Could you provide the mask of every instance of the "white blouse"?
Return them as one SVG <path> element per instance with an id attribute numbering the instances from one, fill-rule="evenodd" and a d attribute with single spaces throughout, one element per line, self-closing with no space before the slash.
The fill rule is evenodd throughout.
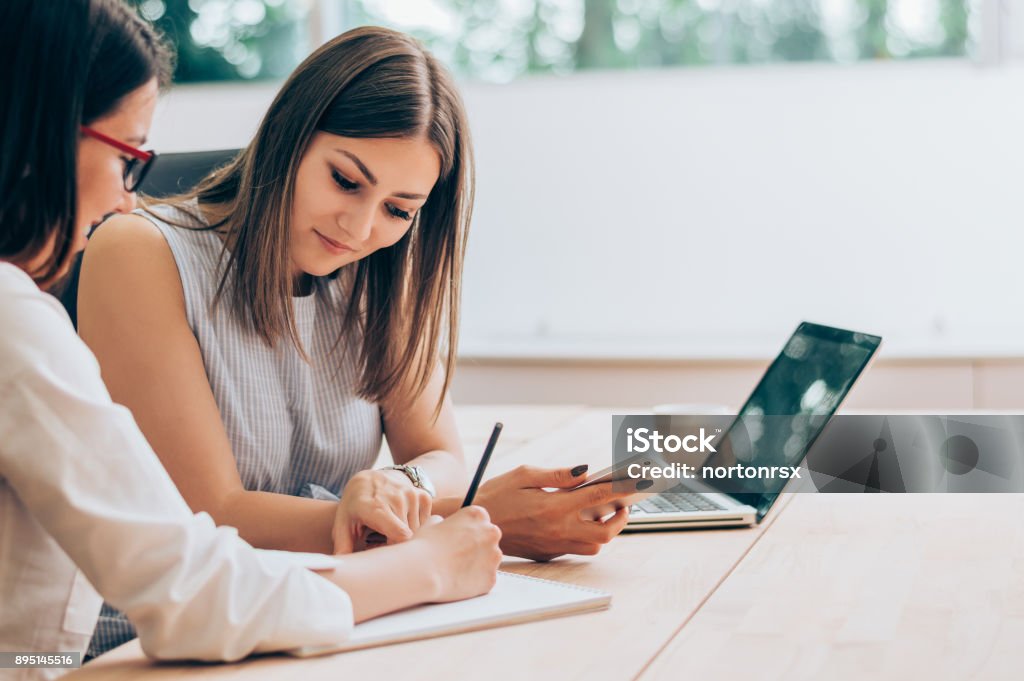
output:
<path id="1" fill-rule="evenodd" d="M 193 514 L 125 408 L 112 403 L 93 355 L 77 336 L 64 309 L 16 266 L 0 261 L 0 652 L 80 652 L 86 650 L 103 598 L 128 615 L 137 628 L 142 649 L 152 657 L 166 659 L 235 660 L 253 653 L 343 642 L 353 625 L 352 604 L 345 591 L 305 568 L 313 557 L 256 550 L 238 537 L 235 528 L 217 527 L 206 513 Z M 0 678 L 54 678 L 65 669 L 0 670 Z"/>

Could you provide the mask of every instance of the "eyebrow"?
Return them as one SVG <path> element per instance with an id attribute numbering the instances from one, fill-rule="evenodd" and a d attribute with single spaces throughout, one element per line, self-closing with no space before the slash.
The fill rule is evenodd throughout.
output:
<path id="1" fill-rule="evenodd" d="M 147 138 L 143 135 L 144 136 L 134 136 L 129 138 L 125 141 L 135 146 L 140 146 L 145 144 Z"/>
<path id="2" fill-rule="evenodd" d="M 346 150 L 339 148 L 335 148 L 335 150 L 349 158 L 357 167 L 371 185 L 375 186 L 379 183 L 377 179 L 361 160 L 354 154 Z M 401 198 L 413 200 L 425 199 L 427 195 L 405 192 L 399 192 L 392 195 L 397 198 Z"/>

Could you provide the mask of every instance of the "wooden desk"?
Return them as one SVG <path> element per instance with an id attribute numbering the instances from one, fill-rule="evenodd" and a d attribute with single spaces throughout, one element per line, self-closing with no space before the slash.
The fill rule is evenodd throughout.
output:
<path id="1" fill-rule="evenodd" d="M 779 679 L 1024 679 L 1024 494 L 821 495 L 801 493 L 683 630 L 640 677 L 640 681 L 680 678 L 680 669 L 693 678 L 728 679 L 736 678 Z"/>
<path id="2" fill-rule="evenodd" d="M 833 678 L 874 677 L 993 678 L 999 672 L 1024 670 L 1024 654 L 1013 652 L 1024 631 L 1024 544 L 1021 527 L 1024 498 L 1013 496 L 845 496 L 794 495 L 783 497 L 761 527 L 749 529 L 623 535 L 594 558 L 564 558 L 545 565 L 509 558 L 505 570 L 592 586 L 614 593 L 612 608 L 608 611 L 306 660 L 269 656 L 229 665 L 151 664 L 133 641 L 76 672 L 68 679 L 166 679 L 184 676 L 214 679 L 458 679 L 642 680 L 687 678 L 710 671 L 715 679 L 734 679 L 745 673 L 757 678 Z M 589 463 L 596 468 L 609 464 L 610 413 L 630 413 L 628 409 L 476 407 L 458 410 L 469 461 L 473 465 L 494 420 L 504 420 L 507 430 L 491 464 L 494 474 L 524 463 L 549 466 Z"/>

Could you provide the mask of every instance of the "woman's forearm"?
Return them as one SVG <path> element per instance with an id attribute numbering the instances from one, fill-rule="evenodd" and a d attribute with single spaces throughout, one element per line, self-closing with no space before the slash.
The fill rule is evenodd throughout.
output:
<path id="1" fill-rule="evenodd" d="M 218 525 L 229 525 L 237 528 L 241 537 L 257 548 L 324 553 L 329 554 L 334 552 L 332 533 L 337 507 L 337 503 L 276 493 L 240 490 L 231 494 L 211 514 Z M 444 511 L 434 510 L 435 514 L 447 516 L 457 510 L 469 481 L 461 458 L 443 450 L 433 450 L 408 461 L 409 465 L 421 466 L 430 478 L 436 489 Z M 450 504 L 441 497 L 459 498 Z"/>
<path id="2" fill-rule="evenodd" d="M 237 528 L 241 537 L 257 548 L 332 554 L 333 550 L 332 531 L 337 505 L 333 502 L 275 493 L 243 490 L 229 496 L 212 515 L 217 525 L 228 525 Z"/>
<path id="3" fill-rule="evenodd" d="M 429 562 L 423 552 L 427 550 L 422 542 L 411 541 L 395 545 L 382 547 L 345 556 L 342 565 L 329 571 L 317 571 L 320 575 L 330 580 L 347 592 L 352 602 L 354 619 L 356 623 L 422 603 L 434 601 L 439 597 L 440 584 L 434 569 L 409 569 L 409 565 L 426 566 Z"/>
<path id="4" fill-rule="evenodd" d="M 440 516 L 447 517 L 456 512 L 461 506 L 464 496 L 454 496 L 442 497 L 440 496 L 433 501 L 432 508 L 432 514 Z"/>
<path id="5" fill-rule="evenodd" d="M 415 465 L 423 468 L 433 484 L 438 498 L 464 494 L 468 486 L 469 479 L 462 457 L 445 450 L 432 450 L 405 462 L 408 465 Z"/>

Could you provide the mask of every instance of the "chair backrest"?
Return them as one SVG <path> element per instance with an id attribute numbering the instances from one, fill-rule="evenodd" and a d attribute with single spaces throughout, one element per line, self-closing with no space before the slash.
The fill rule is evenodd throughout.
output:
<path id="1" fill-rule="evenodd" d="M 181 153 L 170 153 L 159 156 L 148 173 L 140 192 L 151 198 L 161 198 L 190 190 L 214 169 L 227 163 L 239 153 L 238 149 L 221 150 Z"/>
<path id="2" fill-rule="evenodd" d="M 232 159 L 240 151 L 237 149 L 163 154 L 154 162 L 139 192 L 150 198 L 162 198 L 187 191 L 196 186 L 208 173 Z M 80 253 L 75 259 L 59 293 L 59 298 L 77 329 L 77 306 L 78 284 L 82 257 Z"/>

